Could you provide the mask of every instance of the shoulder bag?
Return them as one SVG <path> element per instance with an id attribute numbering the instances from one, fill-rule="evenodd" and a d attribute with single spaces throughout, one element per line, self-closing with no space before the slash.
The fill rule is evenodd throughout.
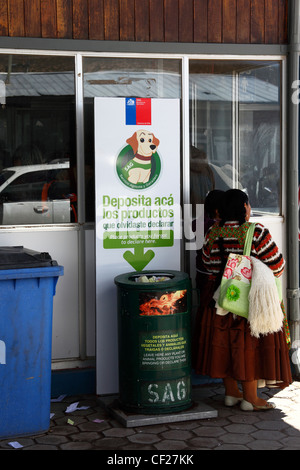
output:
<path id="1" fill-rule="evenodd" d="M 218 302 L 218 305 L 223 309 L 243 317 L 248 318 L 249 306 L 249 302 L 248 298 L 251 285 L 252 271 L 252 265 L 250 255 L 255 224 L 251 223 L 247 231 L 246 237 L 244 245 L 243 255 L 232 253 L 229 254 L 223 273 L 221 280 Z"/>

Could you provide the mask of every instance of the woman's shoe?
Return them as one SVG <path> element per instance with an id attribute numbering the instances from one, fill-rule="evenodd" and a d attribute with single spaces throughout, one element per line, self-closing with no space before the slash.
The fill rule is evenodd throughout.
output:
<path id="1" fill-rule="evenodd" d="M 275 405 L 273 403 L 269 402 L 264 405 L 255 405 L 245 400 L 242 400 L 240 407 L 242 411 L 263 411 L 268 410 L 275 409 Z"/>
<path id="2" fill-rule="evenodd" d="M 243 399 L 242 397 L 240 398 L 235 397 L 231 396 L 225 396 L 225 402 L 224 400 L 225 406 L 231 407 L 236 405 L 242 401 Z"/>

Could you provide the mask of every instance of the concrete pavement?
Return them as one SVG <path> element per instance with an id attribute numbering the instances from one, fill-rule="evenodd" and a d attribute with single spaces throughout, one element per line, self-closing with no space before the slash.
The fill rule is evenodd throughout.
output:
<path id="1" fill-rule="evenodd" d="M 0 440 L 0 450 L 11 450 L 15 452 L 27 450 L 104 450 L 113 456 L 120 451 L 150 451 L 155 454 L 160 451 L 184 454 L 196 454 L 202 450 L 300 450 L 300 382 L 296 381 L 284 390 L 262 388 L 260 394 L 276 404 L 276 409 L 268 411 L 244 412 L 237 406 L 229 408 L 224 405 L 224 388 L 220 383 L 193 387 L 193 399 L 216 411 L 215 417 L 169 422 L 131 427 L 127 427 L 112 415 L 110 409 L 103 406 L 98 397 L 93 395 L 67 396 L 61 402 L 51 403 L 52 416 L 49 430 L 41 435 L 19 437 Z M 73 412 L 66 413 L 67 406 L 78 403 Z M 17 449 L 10 446 L 13 440 L 23 447 Z M 83 406 L 88 408 L 80 410 Z"/>

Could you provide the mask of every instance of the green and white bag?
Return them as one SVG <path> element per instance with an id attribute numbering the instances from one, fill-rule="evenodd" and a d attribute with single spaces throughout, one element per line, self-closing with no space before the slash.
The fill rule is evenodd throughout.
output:
<path id="1" fill-rule="evenodd" d="M 248 298 L 251 285 L 252 271 L 252 267 L 250 255 L 255 224 L 251 223 L 247 232 L 245 241 L 243 255 L 232 253 L 229 254 L 222 277 L 219 291 L 218 306 L 225 310 L 246 318 L 248 318 L 249 306 L 249 302 Z"/>

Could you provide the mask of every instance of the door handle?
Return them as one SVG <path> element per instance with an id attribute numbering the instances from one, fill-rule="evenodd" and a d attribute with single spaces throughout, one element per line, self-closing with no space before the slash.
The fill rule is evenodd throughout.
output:
<path id="1" fill-rule="evenodd" d="M 39 206 L 34 207 L 34 212 L 38 214 L 42 214 L 48 212 L 49 208 L 47 206 L 43 205 Z"/>

